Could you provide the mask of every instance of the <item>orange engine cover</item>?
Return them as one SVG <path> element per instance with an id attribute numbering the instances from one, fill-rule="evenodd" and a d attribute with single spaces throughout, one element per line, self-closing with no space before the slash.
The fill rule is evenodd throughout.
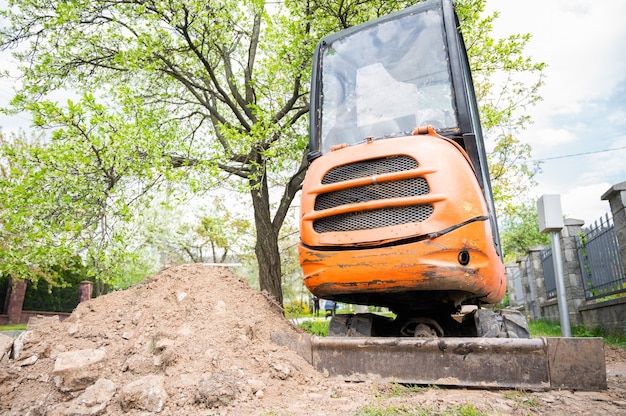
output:
<path id="1" fill-rule="evenodd" d="M 412 309 L 423 303 L 451 300 L 458 304 L 468 299 L 479 299 L 487 304 L 501 301 L 505 291 L 504 266 L 495 248 L 487 205 L 468 157 L 460 146 L 429 129 L 428 134 L 378 140 L 336 150 L 314 160 L 308 170 L 303 187 L 301 207 L 301 238 L 299 254 L 306 287 L 318 297 L 353 303 L 387 306 L 397 309 Z"/>

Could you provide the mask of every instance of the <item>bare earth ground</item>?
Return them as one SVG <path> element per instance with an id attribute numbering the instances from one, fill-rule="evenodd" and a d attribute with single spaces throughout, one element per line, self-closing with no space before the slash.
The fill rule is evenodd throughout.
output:
<path id="1" fill-rule="evenodd" d="M 326 377 L 315 370 L 297 354 L 270 341 L 272 331 L 297 331 L 264 296 L 227 270 L 199 265 L 185 265 L 166 270 L 127 290 L 112 293 L 81 304 L 67 320 L 61 322 L 51 317 L 31 321 L 18 359 L 5 356 L 0 362 L 0 415 L 61 415 L 72 414 L 143 415 L 153 413 L 123 397 L 125 388 L 144 376 L 156 375 L 163 385 L 162 402 L 156 410 L 165 415 L 353 415 L 369 406 L 401 406 L 430 408 L 434 414 L 470 403 L 481 413 L 499 415 L 549 414 L 554 415 L 626 415 L 626 351 L 606 348 L 608 390 L 600 392 L 549 391 L 523 392 L 496 390 L 423 388 L 418 391 L 394 394 L 394 386 L 374 380 L 364 383 L 346 383 Z M 61 355 L 75 350 L 96 350 L 105 352 L 104 358 L 85 380 L 105 379 L 114 388 L 104 410 L 75 412 L 77 403 L 83 399 L 84 388 L 72 391 L 60 387 L 54 361 Z"/>

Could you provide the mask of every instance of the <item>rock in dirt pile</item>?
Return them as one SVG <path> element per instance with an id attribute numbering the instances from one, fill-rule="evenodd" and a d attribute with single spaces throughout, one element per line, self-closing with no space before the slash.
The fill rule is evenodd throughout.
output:
<path id="1" fill-rule="evenodd" d="M 406 409 L 418 407 L 441 413 L 469 403 L 482 414 L 566 413 L 571 414 L 626 414 L 626 393 L 623 374 L 611 376 L 608 392 L 536 392 L 520 396 L 508 392 L 427 388 L 408 394 L 398 394 L 397 388 L 374 380 L 351 384 L 328 378 L 316 371 L 299 354 L 271 342 L 272 334 L 298 331 L 263 294 L 249 287 L 245 281 L 225 269 L 196 265 L 186 265 L 166 270 L 127 290 L 114 292 L 80 304 L 71 316 L 62 322 L 55 318 L 37 318 L 29 322 L 28 329 L 15 340 L 0 334 L 0 415 L 140 415 L 153 414 L 176 415 L 353 415 L 372 405 Z M 624 356 L 618 355 L 617 366 L 624 364 Z"/>

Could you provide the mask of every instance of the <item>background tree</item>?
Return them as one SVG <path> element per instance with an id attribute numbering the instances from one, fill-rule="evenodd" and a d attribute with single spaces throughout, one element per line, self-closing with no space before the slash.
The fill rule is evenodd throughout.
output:
<path id="1" fill-rule="evenodd" d="M 171 137 L 175 137 L 166 124 L 156 124 L 148 119 L 162 117 L 136 106 L 136 102 L 126 102 L 118 112 L 113 112 L 96 103 L 93 96 L 85 95 L 79 104 L 69 101 L 66 109 L 46 101 L 29 104 L 29 109 L 33 112 L 35 125 L 53 128 L 49 141 L 3 140 L 0 150 L 0 162 L 5 168 L 0 183 L 0 219 L 3 241 L 0 251 L 2 270 L 15 278 L 27 278 L 34 281 L 42 278 L 51 283 L 62 283 L 63 275 L 54 271 L 75 263 L 75 256 L 80 255 L 87 263 L 89 275 L 94 276 L 113 286 L 124 286 L 129 280 L 129 266 L 134 263 L 142 264 L 146 256 L 143 244 L 134 237 L 138 235 L 136 218 L 141 211 L 154 202 L 154 190 L 159 188 L 167 177 L 171 183 L 176 177 L 168 174 L 169 160 L 163 160 L 161 149 Z M 146 267 L 146 272 L 155 271 Z"/>
<path id="2" fill-rule="evenodd" d="M 15 111 L 31 110 L 39 126 L 58 126 L 64 134 L 54 133 L 61 149 L 46 147 L 47 160 L 68 160 L 63 175 L 56 175 L 69 197 L 46 201 L 38 213 L 42 226 L 47 218 L 55 226 L 45 231 L 46 241 L 22 227 L 22 237 L 31 242 L 31 250 L 53 241 L 66 251 L 65 255 L 91 247 L 90 240 L 105 242 L 90 254 L 107 253 L 108 259 L 121 256 L 127 234 L 117 234 L 111 226 L 111 211 L 123 226 L 131 215 L 137 215 L 164 182 L 182 178 L 174 172 L 185 172 L 186 182 L 177 189 L 182 194 L 227 181 L 248 192 L 253 206 L 260 288 L 282 301 L 279 231 L 302 182 L 306 167 L 308 84 L 313 48 L 321 36 L 371 19 L 417 2 L 413 1 L 352 0 L 267 2 L 263 1 L 137 0 L 120 1 L 90 0 L 61 1 L 9 0 L 9 8 L 1 13 L 9 24 L 0 31 L 0 50 L 22 47 L 14 54 L 22 64 L 20 88 L 12 104 Z M 479 20 L 485 0 L 458 1 L 473 66 L 484 78 L 478 78 L 479 97 L 486 98 L 494 85 L 486 81 L 493 71 L 515 72 L 534 71 L 521 56 L 525 38 L 511 38 L 498 43 L 489 38 L 489 20 Z M 32 165 L 31 175 L 20 180 L 33 184 L 20 202 L 18 189 L 6 203 L 11 208 L 32 198 L 36 184 L 45 183 L 55 166 L 40 174 L 39 159 L 23 159 Z M 61 106 L 45 100 L 53 91 L 69 90 L 84 98 L 78 103 Z M 506 121 L 496 110 L 497 102 L 487 108 L 487 127 Z M 74 146 L 90 156 L 81 161 L 66 151 Z M 115 151 L 107 153 L 106 135 L 117 137 Z M 509 89 L 512 98 L 517 92 L 528 101 L 527 90 Z M 76 217 L 77 205 L 90 212 Z M 70 164 L 79 162 L 80 170 L 69 170 Z M 5 266 L 14 260 L 10 256 L 1 261 Z M 11 218 L 18 224 L 26 224 L 26 219 Z M 48 210 L 56 212 L 58 216 L 46 217 Z M 97 184 L 93 195 L 89 183 Z M 129 134 L 118 137 L 118 129 Z M 281 192 L 270 192 L 280 185 Z M 108 154 L 101 162 L 97 156 Z M 96 146 L 88 145 L 97 138 Z"/>
<path id="3" fill-rule="evenodd" d="M 519 205 L 513 213 L 504 217 L 502 221 L 501 236 L 503 251 L 505 254 L 505 261 L 510 262 L 514 262 L 517 258 L 525 255 L 528 248 L 539 245 L 549 245 L 550 241 L 550 237 L 548 233 L 540 233 L 538 225 L 538 215 L 535 203 L 528 202 Z"/>
<path id="4" fill-rule="evenodd" d="M 493 22 L 498 16 L 498 11 L 485 16 L 486 0 L 467 0 L 457 2 L 457 8 L 472 70 L 474 85 L 480 109 L 481 122 L 486 142 L 490 149 L 488 156 L 491 179 L 497 210 L 500 217 L 515 215 L 517 206 L 525 202 L 531 189 L 536 185 L 533 179 L 540 169 L 539 164 L 531 160 L 531 146 L 520 141 L 517 135 L 529 126 L 532 121 L 526 113 L 527 108 L 537 103 L 541 98 L 539 91 L 543 83 L 543 72 L 546 63 L 535 61 L 524 54 L 524 49 L 531 38 L 531 34 L 513 34 L 501 39 L 492 39 Z"/>
<path id="5" fill-rule="evenodd" d="M 208 213 L 200 216 L 199 220 L 183 224 L 174 234 L 172 241 L 168 243 L 167 253 L 168 257 L 178 257 L 178 261 L 183 263 L 194 262 L 223 263 L 235 261 L 240 262 L 247 254 L 247 247 L 252 239 L 248 238 L 252 231 L 252 226 L 248 220 L 233 210 L 229 210 L 223 198 L 217 197 L 213 199 Z"/>

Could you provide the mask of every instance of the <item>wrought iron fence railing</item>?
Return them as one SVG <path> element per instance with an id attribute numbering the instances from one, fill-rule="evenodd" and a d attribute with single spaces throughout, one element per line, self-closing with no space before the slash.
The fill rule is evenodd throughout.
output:
<path id="1" fill-rule="evenodd" d="M 545 283 L 546 297 L 548 299 L 554 299 L 557 297 L 556 286 L 556 281 L 555 274 L 553 257 L 551 248 L 549 247 L 541 251 L 541 257 L 544 276 Z"/>
<path id="2" fill-rule="evenodd" d="M 607 214 L 582 231 L 576 238 L 577 249 L 580 265 L 585 296 L 587 300 L 595 299 L 619 293 L 626 292 L 626 274 L 620 254 L 617 237 L 612 218 Z"/>

